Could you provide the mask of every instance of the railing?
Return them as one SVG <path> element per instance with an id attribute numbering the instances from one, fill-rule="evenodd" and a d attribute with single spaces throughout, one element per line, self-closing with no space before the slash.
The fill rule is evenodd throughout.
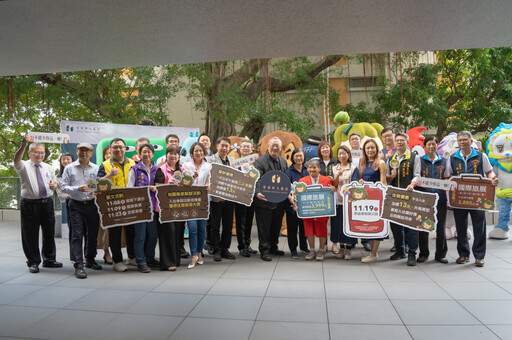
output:
<path id="1" fill-rule="evenodd" d="M 19 210 L 19 206 L 21 199 L 21 186 L 19 177 L 0 177 L 0 209 L 6 209 Z M 61 210 L 61 205 L 60 201 L 54 192 L 53 198 L 55 210 Z"/>

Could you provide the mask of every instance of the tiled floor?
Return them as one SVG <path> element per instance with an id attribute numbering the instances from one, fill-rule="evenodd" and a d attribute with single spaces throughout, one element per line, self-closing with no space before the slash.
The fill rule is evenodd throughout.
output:
<path id="1" fill-rule="evenodd" d="M 456 257 L 455 240 L 448 241 L 450 263 L 446 265 L 431 261 L 408 268 L 404 261 L 388 261 L 390 241 L 383 242 L 380 249 L 380 262 L 369 265 L 360 262 L 363 251 L 359 248 L 353 252 L 353 261 L 338 260 L 330 252 L 324 262 L 306 262 L 303 257 L 297 261 L 290 258 L 285 238 L 281 238 L 280 245 L 288 254 L 271 262 L 262 262 L 258 256 L 214 263 L 209 255 L 203 265 L 191 270 L 181 267 L 175 273 L 155 271 L 143 275 L 132 268 L 126 273 L 115 273 L 109 265 L 101 271 L 88 271 L 89 277 L 85 280 L 75 279 L 71 262 L 66 261 L 68 250 L 67 240 L 57 239 L 58 259 L 65 263 L 62 269 L 41 269 L 40 274 L 29 274 L 20 244 L 19 222 L 1 222 L 0 231 L 0 338 L 33 339 L 231 339 L 237 340 L 248 339 L 404 339 L 512 339 L 512 241 L 489 240 L 485 268 L 476 268 L 473 264 L 459 265 L 453 263 Z M 236 239 L 232 238 L 232 251 L 236 254 Z"/>

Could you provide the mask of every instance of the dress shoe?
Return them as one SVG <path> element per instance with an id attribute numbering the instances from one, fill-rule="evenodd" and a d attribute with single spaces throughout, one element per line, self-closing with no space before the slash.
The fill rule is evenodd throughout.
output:
<path id="1" fill-rule="evenodd" d="M 421 255 L 417 258 L 417 262 L 420 263 L 422 263 L 426 261 L 428 258 L 428 256 L 425 256 Z"/>
<path id="2" fill-rule="evenodd" d="M 29 269 L 30 273 L 38 273 L 39 271 L 39 267 L 37 266 L 39 265 L 33 264 L 29 266 Z"/>
<path id="3" fill-rule="evenodd" d="M 390 252 L 396 252 L 396 248 L 394 245 L 390 250 Z"/>
<path id="4" fill-rule="evenodd" d="M 232 260 L 236 259 L 236 256 L 232 254 L 229 250 L 226 249 L 221 251 L 221 257 L 223 258 Z"/>
<path id="5" fill-rule="evenodd" d="M 86 262 L 85 268 L 86 266 L 86 268 L 90 268 L 94 270 L 102 270 L 102 266 L 97 263 L 96 261 L 92 261 L 90 262 Z"/>
<path id="6" fill-rule="evenodd" d="M 222 260 L 221 252 L 219 251 L 215 252 L 213 254 L 214 259 L 213 257 L 213 260 L 217 262 L 223 261 Z"/>
<path id="7" fill-rule="evenodd" d="M 188 252 L 183 249 L 182 248 L 181 255 L 180 254 L 181 258 L 188 258 L 190 256 L 189 252 Z"/>
<path id="8" fill-rule="evenodd" d="M 242 251 L 241 249 L 239 253 L 240 255 L 241 256 L 246 257 L 250 257 L 251 255 L 247 249 L 242 249 Z"/>
<path id="9" fill-rule="evenodd" d="M 406 254 L 401 252 L 395 252 L 395 254 L 393 254 L 390 258 L 390 260 L 394 261 L 395 260 L 402 259 L 406 257 Z"/>
<path id="10" fill-rule="evenodd" d="M 365 251 L 370 252 L 371 250 L 371 248 L 369 242 L 366 242 L 362 243 L 362 244 Z"/>
<path id="11" fill-rule="evenodd" d="M 460 256 L 456 259 L 456 263 L 459 264 L 464 264 L 468 262 L 469 262 L 469 257 L 467 256 Z"/>
<path id="12" fill-rule="evenodd" d="M 158 260 L 154 259 L 147 261 L 147 265 L 150 267 L 158 267 L 160 266 L 160 262 Z"/>
<path id="13" fill-rule="evenodd" d="M 482 259 L 476 259 L 475 262 L 476 267 L 484 267 L 485 263 L 486 262 Z"/>
<path id="14" fill-rule="evenodd" d="M 60 268 L 64 265 L 62 263 L 55 261 L 44 261 L 42 265 L 43 267 L 48 268 Z"/>
<path id="15" fill-rule="evenodd" d="M 107 260 L 105 256 L 103 256 L 104 262 L 106 265 L 112 265 L 113 263 L 112 259 L 108 260 Z"/>
<path id="16" fill-rule="evenodd" d="M 272 257 L 268 254 L 261 254 L 260 257 L 263 261 L 272 261 Z"/>
<path id="17" fill-rule="evenodd" d="M 252 248 L 249 246 L 247 248 L 248 252 L 252 255 L 257 254 L 257 251 Z"/>
<path id="18" fill-rule="evenodd" d="M 407 266 L 416 266 L 416 259 L 415 255 L 408 255 Z"/>
<path id="19" fill-rule="evenodd" d="M 435 258 L 435 261 L 445 264 L 448 263 L 448 259 L 446 258 Z"/>
<path id="20" fill-rule="evenodd" d="M 83 279 L 87 278 L 87 274 L 84 270 L 83 268 L 76 268 L 75 271 L 75 277 L 79 279 Z"/>
<path id="21" fill-rule="evenodd" d="M 272 250 L 271 249 L 270 254 L 280 256 L 284 256 L 285 254 L 285 252 L 280 250 Z"/>

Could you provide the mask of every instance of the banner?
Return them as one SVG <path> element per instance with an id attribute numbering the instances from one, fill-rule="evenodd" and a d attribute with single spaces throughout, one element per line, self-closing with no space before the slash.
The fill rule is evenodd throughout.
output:
<path id="1" fill-rule="evenodd" d="M 358 238 L 382 238 L 387 236 L 389 232 L 389 223 L 381 218 L 381 213 L 383 208 L 383 204 L 386 191 L 386 186 L 380 182 L 375 183 L 365 182 L 361 184 L 355 181 L 343 186 L 341 191 L 343 198 L 343 209 L 344 231 L 347 236 Z"/>
<path id="2" fill-rule="evenodd" d="M 255 168 L 247 173 L 244 173 L 231 167 L 212 162 L 212 166 L 210 174 L 210 195 L 230 201 L 243 204 L 249 207 L 252 203 L 254 195 L 256 182 L 259 177 L 259 173 Z"/>
<path id="3" fill-rule="evenodd" d="M 202 219 L 208 219 L 209 215 L 209 207 L 207 187 L 205 186 L 180 186 L 172 184 L 168 184 L 166 185 L 158 185 L 156 196 L 158 205 L 160 212 L 159 221 L 162 223 L 177 221 L 182 221 Z"/>
<path id="4" fill-rule="evenodd" d="M 444 190 L 449 191 L 447 190 L 453 189 L 457 187 L 457 182 L 449 180 L 438 179 L 422 177 L 419 177 L 418 180 L 417 185 L 423 188 L 428 188 Z"/>
<path id="5" fill-rule="evenodd" d="M 259 156 L 258 154 L 253 154 L 246 156 L 235 160 L 235 161 L 230 164 L 233 168 L 240 169 L 241 169 L 242 166 L 247 163 L 252 165 Z"/>
<path id="6" fill-rule="evenodd" d="M 100 216 L 100 224 L 103 229 L 142 222 L 153 221 L 153 211 L 149 191 L 149 187 L 135 187 L 133 188 L 116 188 L 102 192 L 98 192 L 95 198 L 95 202 Z"/>
<path id="7" fill-rule="evenodd" d="M 298 211 L 296 215 L 300 218 L 327 217 L 336 215 L 336 210 L 335 193 L 330 188 L 317 185 L 306 186 L 305 190 L 300 190 L 300 183 L 295 188 L 296 191 L 298 187 L 300 192 L 296 195 Z"/>
<path id="8" fill-rule="evenodd" d="M 43 143 L 48 143 L 65 144 L 69 143 L 70 139 L 69 135 L 67 134 L 36 132 L 32 131 L 27 134 L 28 137 L 30 142 Z"/>
<path id="9" fill-rule="evenodd" d="M 291 183 L 288 176 L 284 172 L 278 171 L 270 171 L 261 177 L 259 186 L 260 191 L 270 203 L 279 203 L 287 199 L 291 189 Z"/>
<path id="10" fill-rule="evenodd" d="M 382 218 L 414 230 L 433 232 L 436 230 L 437 222 L 437 203 L 439 198 L 437 194 L 418 191 L 408 191 L 404 189 L 388 186 L 385 197 Z"/>
<path id="11" fill-rule="evenodd" d="M 478 174 L 463 174 L 460 176 L 454 176 L 449 179 L 457 183 L 457 190 L 450 190 L 448 197 L 450 206 L 455 208 L 485 210 L 494 210 L 495 206 L 494 202 L 495 196 L 495 186 L 492 185 L 491 179 L 485 178 Z"/>

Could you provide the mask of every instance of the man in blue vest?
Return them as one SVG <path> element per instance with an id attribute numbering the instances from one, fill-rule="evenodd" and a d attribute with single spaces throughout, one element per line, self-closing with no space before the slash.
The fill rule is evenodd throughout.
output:
<path id="1" fill-rule="evenodd" d="M 482 268 L 485 264 L 484 260 L 486 249 L 486 228 L 485 211 L 481 210 L 465 209 L 461 209 L 453 208 L 457 234 L 457 248 L 459 256 L 455 263 L 462 264 L 469 262 L 470 249 L 467 236 L 468 222 L 468 213 L 470 214 L 473 226 L 474 241 L 472 248 L 473 254 L 475 258 L 475 265 Z M 458 176 L 462 174 L 479 174 L 492 180 L 492 185 L 497 186 L 498 180 L 493 171 L 487 155 L 471 147 L 473 141 L 472 134 L 468 131 L 462 131 L 457 134 L 457 142 L 460 149 L 451 156 L 447 165 L 447 174 Z"/>
<path id="2" fill-rule="evenodd" d="M 387 160 L 388 169 L 386 178 L 389 185 L 411 191 L 413 190 L 420 175 L 421 167 L 419 156 L 411 152 L 407 147 L 409 138 L 407 134 L 398 132 L 395 136 L 396 153 Z M 404 227 L 398 224 L 391 222 L 390 227 L 393 234 L 394 242 L 395 252 L 390 258 L 390 260 L 398 260 L 406 257 L 405 250 L 405 241 L 408 246 L 408 255 L 407 266 L 416 266 L 416 251 L 418 247 L 418 235 L 417 231 L 413 230 L 404 231 Z"/>

